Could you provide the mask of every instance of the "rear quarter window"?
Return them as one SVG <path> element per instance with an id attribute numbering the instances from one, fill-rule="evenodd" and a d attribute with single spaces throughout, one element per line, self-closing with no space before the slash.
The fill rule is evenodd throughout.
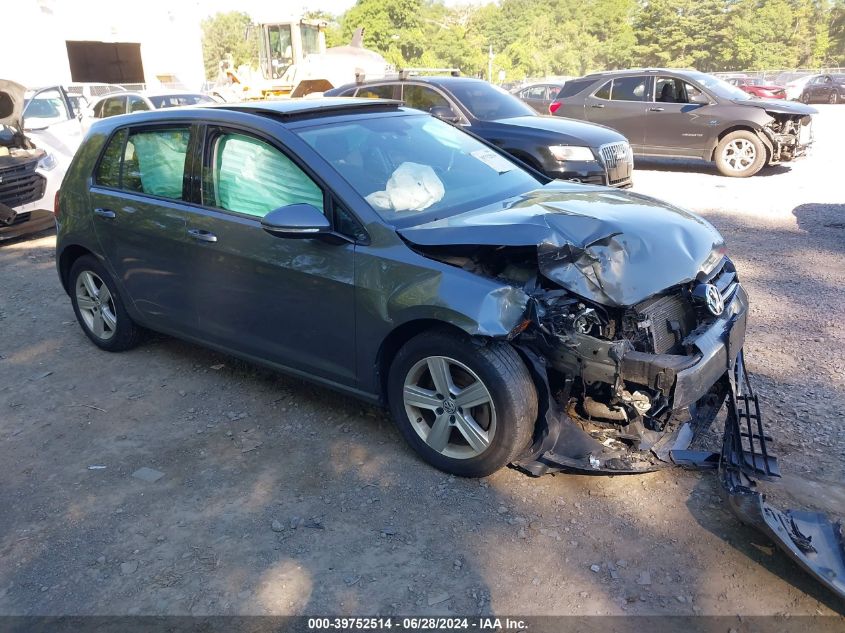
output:
<path id="1" fill-rule="evenodd" d="M 593 83 L 593 80 L 573 80 L 571 81 L 567 81 L 558 93 L 556 98 L 563 98 L 570 97 L 581 92 Z"/>
<path id="2" fill-rule="evenodd" d="M 609 81 L 604 84 L 594 93 L 593 97 L 600 99 L 609 100 L 610 98 L 612 81 Z"/>

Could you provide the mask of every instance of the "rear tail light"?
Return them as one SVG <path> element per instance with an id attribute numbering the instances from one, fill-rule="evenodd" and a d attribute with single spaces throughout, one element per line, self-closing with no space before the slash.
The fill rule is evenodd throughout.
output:
<path id="1" fill-rule="evenodd" d="M 555 100 L 549 106 L 548 111 L 549 109 L 549 114 L 554 114 L 563 104 L 562 102 Z"/>
<path id="2" fill-rule="evenodd" d="M 56 218 L 59 216 L 60 212 L 60 203 L 59 205 L 60 192 L 58 189 L 55 194 L 54 200 L 54 204 L 53 213 Z"/>

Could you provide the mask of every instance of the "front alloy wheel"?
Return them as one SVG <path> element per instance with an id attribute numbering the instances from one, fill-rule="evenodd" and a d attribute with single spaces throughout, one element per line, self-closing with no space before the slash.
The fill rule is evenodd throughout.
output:
<path id="1" fill-rule="evenodd" d="M 731 171 L 737 172 L 741 172 L 747 169 L 753 164 L 756 159 L 756 149 L 752 143 L 745 139 L 736 139 L 727 144 L 723 151 L 723 161 Z"/>
<path id="2" fill-rule="evenodd" d="M 733 177 L 748 177 L 757 173 L 767 162 L 766 149 L 759 137 L 752 130 L 738 130 L 725 136 L 716 147 L 715 156 L 717 168 L 723 175 Z"/>
<path id="3" fill-rule="evenodd" d="M 829 102 L 830 104 L 834 104 L 838 103 L 839 97 L 838 93 L 834 91 L 830 94 L 829 98 Z"/>
<path id="4" fill-rule="evenodd" d="M 407 374 L 403 390 L 403 399 L 406 413 L 414 430 L 427 445 L 444 456 L 456 459 L 466 459 L 479 456 L 488 449 L 496 431 L 496 411 L 491 394 L 479 377 L 465 365 L 454 359 L 442 356 L 431 356 L 418 361 Z"/>
<path id="5" fill-rule="evenodd" d="M 457 331 L 435 329 L 423 333 L 408 341 L 397 353 L 389 369 L 387 385 L 387 397 L 393 419 L 406 441 L 429 463 L 449 473 L 470 477 L 486 476 L 512 462 L 529 447 L 532 438 L 538 411 L 537 392 L 528 369 L 514 347 L 505 342 L 473 339 Z"/>

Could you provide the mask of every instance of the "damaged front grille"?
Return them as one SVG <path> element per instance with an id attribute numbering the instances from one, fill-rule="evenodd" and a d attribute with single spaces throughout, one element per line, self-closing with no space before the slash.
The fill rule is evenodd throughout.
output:
<path id="1" fill-rule="evenodd" d="M 46 179 L 36 172 L 37 161 L 21 165 L 0 171 L 0 203 L 12 208 L 24 205 L 38 200 L 43 197 L 46 185 Z"/>
<path id="2" fill-rule="evenodd" d="M 738 281 L 735 269 L 728 259 L 727 259 L 706 278 L 687 288 L 680 288 L 671 294 L 651 298 L 633 307 L 625 316 L 623 324 L 623 332 L 638 351 L 657 354 L 684 354 L 683 340 L 698 327 L 708 322 L 712 317 L 694 297 L 693 287 L 711 284 L 716 287 L 725 306 L 731 301 L 738 287 Z"/>
<path id="3" fill-rule="evenodd" d="M 632 330 L 632 336 L 635 347 L 642 351 L 659 354 L 665 354 L 680 350 L 681 343 L 697 324 L 696 312 L 690 300 L 680 293 L 650 299 L 635 306 L 629 318 L 628 331 Z"/>

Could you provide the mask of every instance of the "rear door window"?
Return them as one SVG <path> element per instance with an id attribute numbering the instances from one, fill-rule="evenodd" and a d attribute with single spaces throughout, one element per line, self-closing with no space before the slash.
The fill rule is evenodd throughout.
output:
<path id="1" fill-rule="evenodd" d="M 146 101 L 141 97 L 136 95 L 128 96 L 128 112 L 131 113 L 136 112 L 147 111 L 150 109 Z"/>
<path id="2" fill-rule="evenodd" d="M 102 118 L 125 114 L 126 110 L 127 99 L 124 95 L 120 97 L 112 97 L 105 100 L 102 109 Z"/>
<path id="3" fill-rule="evenodd" d="M 625 77 L 615 78 L 612 83 L 610 99 L 614 101 L 643 101 L 646 99 L 649 76 L 634 76 L 632 77 Z"/>
<path id="4" fill-rule="evenodd" d="M 540 100 L 546 98 L 546 93 L 547 89 L 546 86 L 534 86 L 523 91 L 522 98 L 531 99 L 535 99 Z"/>
<path id="5" fill-rule="evenodd" d="M 175 126 L 159 129 L 122 130 L 113 135 L 102 156 L 95 175 L 95 181 L 97 185 L 143 194 L 178 200 L 183 198 L 185 167 L 190 136 L 189 126 Z"/>
<path id="6" fill-rule="evenodd" d="M 266 142 L 251 135 L 218 131 L 212 139 L 203 172 L 203 203 L 208 206 L 259 218 L 278 208 L 297 203 L 307 203 L 323 211 L 323 192 L 311 178 L 280 150 Z"/>

